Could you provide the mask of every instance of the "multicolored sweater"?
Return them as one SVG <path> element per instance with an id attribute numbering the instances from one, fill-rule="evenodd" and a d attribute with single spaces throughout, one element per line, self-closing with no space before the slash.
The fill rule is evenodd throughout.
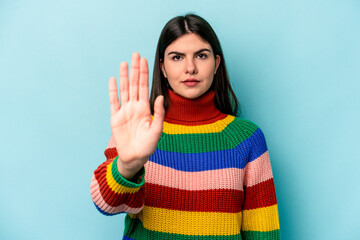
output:
<path id="1" fill-rule="evenodd" d="M 222 113 L 215 107 L 213 90 L 195 100 L 185 99 L 169 90 L 170 104 L 166 112 L 162 135 L 155 151 L 138 175 L 136 182 L 129 181 L 120 175 L 117 168 L 117 153 L 112 137 L 105 152 L 107 160 L 96 169 L 91 180 L 91 195 L 97 209 L 106 216 L 126 212 L 124 239 L 129 240 L 153 239 L 168 240 L 181 239 L 186 240 L 195 239 L 199 240 L 208 239 L 220 240 L 247 239 L 280 239 L 280 231 L 277 202 L 273 177 L 269 156 L 263 132 L 258 126 L 247 120 Z"/>

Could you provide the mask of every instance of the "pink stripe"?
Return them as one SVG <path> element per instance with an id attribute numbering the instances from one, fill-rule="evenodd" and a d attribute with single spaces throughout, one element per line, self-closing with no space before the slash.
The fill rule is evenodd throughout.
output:
<path id="1" fill-rule="evenodd" d="M 145 182 L 161 185 L 169 187 L 187 190 L 198 190 L 221 189 L 228 189 L 243 190 L 243 185 L 244 169 L 232 168 L 213 170 L 197 172 L 186 172 L 177 170 L 149 161 L 145 165 Z M 151 173 L 153 174 L 146 174 L 146 172 Z"/>
<path id="2" fill-rule="evenodd" d="M 93 200 L 96 205 L 102 210 L 108 213 L 113 214 L 123 212 L 134 214 L 138 213 L 142 210 L 142 206 L 141 208 L 132 208 L 125 204 L 122 204 L 116 207 L 111 206 L 106 203 L 102 196 L 100 192 L 99 185 L 95 177 L 95 175 L 92 176 L 90 187 L 90 193 Z"/>
<path id="3" fill-rule="evenodd" d="M 267 151 L 253 161 L 247 164 L 245 168 L 245 172 L 246 172 L 244 181 L 244 185 L 250 187 L 267 180 L 273 178 L 273 175 L 268 151 Z"/>

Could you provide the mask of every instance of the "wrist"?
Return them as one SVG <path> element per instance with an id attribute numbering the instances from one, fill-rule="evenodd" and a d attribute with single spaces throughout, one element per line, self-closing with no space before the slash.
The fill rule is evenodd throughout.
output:
<path id="1" fill-rule="evenodd" d="M 129 181 L 135 180 L 134 179 L 137 175 L 141 169 L 144 165 L 145 164 L 139 164 L 141 165 L 135 164 L 124 164 L 118 157 L 116 162 L 119 174 Z"/>

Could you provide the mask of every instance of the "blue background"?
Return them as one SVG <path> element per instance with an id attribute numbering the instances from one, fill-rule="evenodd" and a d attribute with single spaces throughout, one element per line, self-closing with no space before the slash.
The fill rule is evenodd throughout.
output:
<path id="1" fill-rule="evenodd" d="M 124 215 L 106 217 L 97 212 L 90 198 L 89 186 L 92 173 L 105 159 L 103 154 L 111 134 L 109 119 L 108 80 L 110 76 L 118 76 L 120 61 L 130 61 L 132 52 L 137 51 L 147 58 L 152 70 L 157 40 L 163 26 L 172 17 L 190 12 L 196 13 L 208 20 L 217 33 L 223 48 L 232 85 L 243 107 L 243 117 L 257 123 L 265 133 L 272 163 L 278 200 L 282 240 L 359 239 L 360 213 L 359 149 L 360 87 L 360 1 L 275 1 L 195 1 L 191 0 L 173 1 L 117 1 L 113 0 L 61 1 L 4 1 L 0 1 L 0 80 L 1 124 L 0 145 L 1 151 L 0 180 L 0 239 L 121 239 Z"/>

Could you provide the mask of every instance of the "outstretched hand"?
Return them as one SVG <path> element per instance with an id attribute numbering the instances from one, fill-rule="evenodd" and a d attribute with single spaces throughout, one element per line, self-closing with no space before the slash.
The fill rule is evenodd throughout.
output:
<path id="1" fill-rule="evenodd" d="M 155 101 L 154 106 L 154 116 L 152 120 L 149 101 L 149 89 L 148 78 L 149 74 L 147 60 L 140 57 L 139 53 L 134 52 L 132 56 L 130 74 L 130 78 L 128 75 L 128 63 L 123 61 L 120 65 L 120 91 L 121 105 L 118 96 L 117 83 L 115 77 L 111 77 L 109 81 L 109 92 L 111 112 L 111 129 L 118 155 L 118 167 L 119 171 L 125 178 L 130 179 L 137 173 L 146 162 L 150 156 L 154 152 L 161 135 L 165 112 L 163 105 L 163 96 L 158 96 Z"/>

